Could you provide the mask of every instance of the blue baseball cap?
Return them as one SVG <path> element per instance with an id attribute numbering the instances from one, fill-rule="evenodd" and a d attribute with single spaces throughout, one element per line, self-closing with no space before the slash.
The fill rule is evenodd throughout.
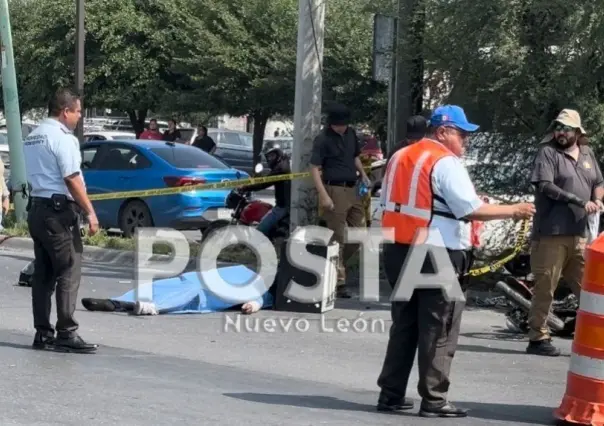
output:
<path id="1" fill-rule="evenodd" d="M 464 111 L 461 107 L 454 105 L 445 105 L 435 109 L 430 120 L 430 125 L 434 127 L 439 126 L 452 126 L 467 132 L 473 132 L 478 130 L 479 126 L 469 122 Z"/>

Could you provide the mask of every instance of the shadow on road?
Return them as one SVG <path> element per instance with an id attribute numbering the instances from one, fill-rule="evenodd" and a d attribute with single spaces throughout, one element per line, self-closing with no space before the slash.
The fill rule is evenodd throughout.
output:
<path id="1" fill-rule="evenodd" d="M 7 342 L 0 342 L 0 347 L 3 347 L 17 349 L 23 349 L 32 350 L 32 346 L 33 345 L 29 344 L 30 345 L 17 343 Z M 31 337 L 33 343 L 33 334 Z"/>
<path id="2" fill-rule="evenodd" d="M 295 395 L 273 394 L 245 393 L 225 393 L 224 396 L 251 402 L 262 403 L 274 405 L 284 405 L 305 408 L 312 408 L 338 410 L 351 411 L 363 411 L 361 412 L 375 411 L 375 406 L 356 403 L 329 396 L 317 395 Z"/>
<path id="3" fill-rule="evenodd" d="M 502 332 L 495 331 L 491 332 L 471 333 L 461 333 L 460 335 L 464 337 L 477 339 L 482 340 L 495 340 L 513 342 L 528 342 L 528 337 L 524 334 L 508 332 Z"/>
<path id="4" fill-rule="evenodd" d="M 475 345 L 461 344 L 457 346 L 457 351 L 465 352 L 482 353 L 495 353 L 505 355 L 515 355 L 520 354 L 524 355 L 525 353 L 524 348 L 517 350 L 508 349 Z"/>
<path id="5" fill-rule="evenodd" d="M 225 393 L 224 396 L 252 402 L 276 405 L 284 405 L 303 408 L 307 408 L 337 410 L 367 412 L 375 412 L 375 406 L 342 400 L 334 397 L 321 395 L 293 395 L 249 393 Z M 553 408 L 540 406 L 519 405 L 488 403 L 473 403 L 465 402 L 458 405 L 470 410 L 469 417 L 487 420 L 513 422 L 517 424 L 540 424 L 545 425 L 552 424 Z M 404 413 L 403 416 L 416 416 L 416 414 Z"/>

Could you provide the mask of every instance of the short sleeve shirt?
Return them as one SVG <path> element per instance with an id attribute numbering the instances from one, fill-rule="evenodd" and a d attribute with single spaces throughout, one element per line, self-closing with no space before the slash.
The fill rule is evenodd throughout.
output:
<path id="1" fill-rule="evenodd" d="M 604 183 L 600 167 L 593 151 L 587 146 L 581 146 L 577 161 L 553 142 L 549 142 L 541 146 L 535 158 L 534 167 L 531 178 L 531 183 L 536 186 L 541 182 L 549 182 L 554 184 L 564 191 L 572 193 L 587 202 L 593 199 L 594 189 Z M 536 191 L 535 201 L 536 213 L 533 220 L 533 237 L 558 235 L 586 237 L 588 225 L 587 214 L 583 207 L 552 199 L 540 191 Z"/>
<path id="2" fill-rule="evenodd" d="M 441 159 L 435 164 L 432 174 L 432 189 L 434 194 L 444 200 L 446 205 L 437 199 L 434 200 L 434 210 L 452 214 L 456 219 L 461 219 L 473 213 L 483 205 L 483 201 L 479 198 L 466 168 L 458 158 L 452 155 Z M 438 215 L 434 215 L 430 226 L 437 228 L 440 232 L 446 248 L 453 250 L 468 250 L 472 248 L 471 233 L 471 222 L 461 221 Z"/>
<path id="3" fill-rule="evenodd" d="M 323 181 L 346 181 L 353 182 L 357 180 L 357 170 L 355 164 L 355 158 L 359 156 L 361 151 L 361 143 L 354 130 L 350 128 L 342 135 L 337 133 L 328 126 L 315 138 L 313 145 L 310 162 L 311 165 L 322 167 Z"/>
<path id="4" fill-rule="evenodd" d="M 65 194 L 69 199 L 73 199 L 63 179 L 76 174 L 81 174 L 81 157 L 79 141 L 66 126 L 54 119 L 48 118 L 41 123 L 23 142 L 27 180 L 31 187 L 31 196 L 49 198 L 54 194 Z"/>

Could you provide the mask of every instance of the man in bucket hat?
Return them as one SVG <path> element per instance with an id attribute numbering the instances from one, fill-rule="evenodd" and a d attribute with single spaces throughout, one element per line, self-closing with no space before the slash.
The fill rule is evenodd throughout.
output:
<path id="1" fill-rule="evenodd" d="M 534 293 L 529 318 L 529 344 L 526 353 L 538 355 L 557 356 L 561 353 L 552 344 L 546 322 L 553 300 L 553 296 L 561 277 L 565 278 L 576 297 L 580 296 L 580 286 L 584 269 L 584 250 L 587 243 L 589 214 L 598 214 L 604 207 L 601 200 L 604 196 L 604 181 L 597 159 L 589 146 L 579 142 L 585 139 L 586 132 L 582 125 L 579 112 L 569 109 L 563 109 L 548 128 L 546 137 L 542 139 L 535 161 L 531 181 L 536 190 L 535 200 L 536 210 L 532 232 L 531 257 L 531 268 L 535 278 Z"/>

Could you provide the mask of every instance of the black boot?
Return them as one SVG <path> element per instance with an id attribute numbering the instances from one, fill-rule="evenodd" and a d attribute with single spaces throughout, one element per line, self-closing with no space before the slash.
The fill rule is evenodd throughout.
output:
<path id="1" fill-rule="evenodd" d="M 560 355 L 560 350 L 553 346 L 551 339 L 544 339 L 546 340 L 534 341 L 530 341 L 526 351 L 529 354 L 544 356 L 556 357 Z"/>
<path id="2" fill-rule="evenodd" d="M 336 288 L 336 297 L 342 299 L 348 299 L 352 298 L 352 295 L 350 291 L 345 285 L 341 285 Z"/>
<path id="3" fill-rule="evenodd" d="M 95 353 L 99 345 L 86 343 L 79 335 L 67 336 L 58 336 L 55 340 L 54 345 L 55 351 L 74 353 Z"/>
<path id="4" fill-rule="evenodd" d="M 30 287 L 32 286 L 31 284 L 31 280 L 32 276 L 24 273 L 25 272 L 21 272 L 19 276 L 18 286 Z"/>
<path id="5" fill-rule="evenodd" d="M 377 405 L 377 411 L 382 412 L 394 412 L 410 410 L 414 408 L 414 404 L 412 400 L 408 398 L 390 398 L 382 394 L 380 394 Z"/>
<path id="6" fill-rule="evenodd" d="M 452 418 L 467 417 L 468 410 L 457 408 L 452 403 L 448 403 L 444 406 L 439 408 L 420 408 L 419 414 L 421 417 L 440 418 Z"/>
<path id="7" fill-rule="evenodd" d="M 32 343 L 32 348 L 38 350 L 48 350 L 54 348 L 54 339 L 55 341 L 54 333 L 42 332 L 36 332 L 33 344 Z"/>

